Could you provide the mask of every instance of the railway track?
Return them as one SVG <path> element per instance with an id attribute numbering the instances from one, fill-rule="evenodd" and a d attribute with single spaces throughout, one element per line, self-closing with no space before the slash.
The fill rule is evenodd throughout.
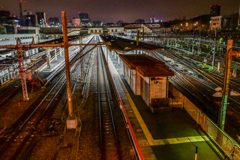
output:
<path id="1" fill-rule="evenodd" d="M 21 82 L 19 78 L 18 80 L 14 80 L 13 82 L 8 84 L 1 89 L 0 92 L 0 108 L 13 96 L 18 92 L 16 91 L 19 91 L 21 86 Z"/>
<path id="2" fill-rule="evenodd" d="M 98 48 L 98 51 L 100 51 L 98 55 L 98 73 L 97 71 L 98 75 L 97 74 L 98 80 L 97 79 L 98 87 L 98 101 L 99 113 L 100 143 L 100 147 L 102 155 L 102 159 L 121 159 L 121 153 L 120 155 L 117 133 L 114 120 L 114 110 L 110 88 L 106 69 L 106 64 L 104 60 L 103 55 L 102 48 Z"/>
<path id="3" fill-rule="evenodd" d="M 199 81 L 196 77 L 190 76 L 182 72 L 177 70 L 168 63 L 170 62 L 164 62 L 170 67 L 171 67 L 175 74 L 170 80 L 170 82 L 177 86 L 180 91 L 186 95 L 190 96 L 195 97 L 196 104 L 198 104 L 201 108 L 201 109 L 205 111 L 205 109 L 207 114 L 208 112 L 209 117 L 216 120 L 218 111 L 215 109 L 219 107 L 213 102 L 211 97 L 214 89 L 213 89 L 206 84 L 202 82 Z M 165 60 L 158 54 L 154 53 L 157 58 L 163 61 Z M 212 106 L 212 108 L 209 108 L 209 106 Z"/>
<path id="4" fill-rule="evenodd" d="M 12 133 L 1 147 L 0 150 L 0 159 L 18 159 L 21 152 L 24 152 L 28 147 L 31 143 L 34 138 L 36 129 L 39 125 L 43 119 L 44 117 L 48 117 L 48 113 L 52 111 L 49 111 L 54 109 L 54 107 L 50 107 L 56 102 L 56 100 L 60 98 L 60 96 L 64 89 L 66 81 L 65 72 L 63 72 L 60 77 L 51 89 L 46 94 L 39 104 L 35 107 L 33 111 L 31 112 L 26 113 L 22 119 L 24 119 L 24 120 L 16 122 L 13 126 L 18 126 L 17 129 L 15 128 L 13 133 Z M 77 62 L 71 66 L 71 70 L 70 71 L 72 76 L 74 77 L 74 75 L 77 70 L 77 67 L 81 64 Z M 90 49 L 90 46 L 86 47 Z"/>
<path id="5" fill-rule="evenodd" d="M 21 86 L 21 81 L 18 77 L 18 79 L 15 79 L 11 82 L 10 82 L 7 84 L 3 86 L 1 86 L 0 95 L 0 108 L 12 97 L 19 91 L 22 85 Z M 61 69 L 63 69 L 62 67 Z M 60 74 L 60 71 L 59 72 Z"/>
<path id="6" fill-rule="evenodd" d="M 176 54 L 172 51 L 160 51 L 160 53 L 155 52 L 155 54 L 171 68 L 177 68 L 177 67 L 164 60 L 163 56 L 166 56 L 189 68 L 194 74 L 185 73 L 179 69 L 175 70 L 176 75 L 169 80 L 174 86 L 188 97 L 203 111 L 213 120 L 217 123 L 218 117 L 219 105 L 222 99 L 214 97 L 213 98 L 213 94 L 216 93 L 215 88 L 223 85 L 223 79 L 221 75 L 218 75 L 199 68 L 195 65 L 188 61 L 184 59 L 179 55 Z M 240 103 L 240 97 L 229 96 L 229 101 L 228 110 L 231 112 L 236 112 L 236 115 L 239 115 L 240 109 L 239 105 Z M 236 116 L 229 116 L 226 118 L 230 120 L 227 121 L 228 126 L 233 128 L 240 127 L 240 125 Z M 232 79 L 230 84 L 230 88 L 235 88 L 238 92 L 239 83 Z M 201 78 L 198 77 L 200 74 Z"/>
<path id="7" fill-rule="evenodd" d="M 202 83 L 209 86 L 213 90 L 218 87 L 221 86 L 223 86 L 223 77 L 212 72 L 208 72 L 202 69 L 200 69 L 195 66 L 189 62 L 185 60 L 180 60 L 180 64 L 181 63 L 189 67 L 195 72 L 203 77 L 205 81 L 206 82 L 202 81 L 201 82 Z M 240 111 L 240 108 L 238 106 L 240 103 L 240 98 L 238 97 L 229 97 L 230 101 L 232 106 L 239 111 Z M 239 92 L 240 92 L 239 86 L 240 88 L 240 83 L 237 82 L 233 80 L 230 80 L 230 90 L 231 88 L 233 89 Z M 180 59 L 181 56 L 178 55 L 173 53 L 173 51 L 170 51 L 170 56 L 174 58 L 175 55 L 178 59 Z M 201 81 L 199 79 L 196 79 L 197 82 L 199 82 Z M 211 94 L 210 97 L 212 96 Z"/>

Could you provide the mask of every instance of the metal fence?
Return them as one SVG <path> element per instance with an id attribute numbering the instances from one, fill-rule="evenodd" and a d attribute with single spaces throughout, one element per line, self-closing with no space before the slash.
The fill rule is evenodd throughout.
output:
<path id="1" fill-rule="evenodd" d="M 239 144 L 232 139 L 232 138 L 219 128 L 218 127 L 214 122 L 212 122 L 210 118 L 209 118 L 199 109 L 186 98 L 184 98 L 184 107 L 186 110 L 191 116 L 201 127 L 207 134 L 211 139 L 213 141 L 220 147 L 225 154 L 227 156 L 233 160 L 240 160 L 240 148 Z"/>

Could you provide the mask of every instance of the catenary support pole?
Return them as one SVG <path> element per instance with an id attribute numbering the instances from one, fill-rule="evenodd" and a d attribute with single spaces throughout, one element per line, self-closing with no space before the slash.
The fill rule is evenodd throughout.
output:
<path id="1" fill-rule="evenodd" d="M 224 76 L 223 93 L 222 98 L 221 107 L 219 111 L 219 116 L 218 118 L 219 122 L 219 126 L 223 131 L 224 129 L 226 116 L 226 112 L 228 103 L 228 96 L 229 88 L 230 76 L 231 60 L 232 58 L 231 51 L 233 44 L 233 40 L 229 40 L 228 39 L 227 50 L 225 54 L 225 63 Z"/>
<path id="2" fill-rule="evenodd" d="M 67 23 L 66 12 L 64 11 L 62 11 L 62 20 L 63 30 L 64 48 L 65 55 L 66 73 L 67 84 L 68 106 L 68 110 L 67 127 L 69 129 L 73 129 L 77 127 L 77 121 L 75 117 L 74 116 L 73 112 L 72 95 L 71 89 L 70 72 L 69 58 L 68 49 L 68 42 L 67 27 Z"/>
<path id="3" fill-rule="evenodd" d="M 29 100 L 28 95 L 27 87 L 26 83 L 25 72 L 23 64 L 23 57 L 22 50 L 21 48 L 17 48 L 17 51 L 19 66 L 20 67 L 19 72 L 21 77 L 21 81 L 23 94 L 23 101 L 27 101 Z M 20 39 L 18 39 L 17 42 L 17 44 L 20 44 L 21 43 Z"/>

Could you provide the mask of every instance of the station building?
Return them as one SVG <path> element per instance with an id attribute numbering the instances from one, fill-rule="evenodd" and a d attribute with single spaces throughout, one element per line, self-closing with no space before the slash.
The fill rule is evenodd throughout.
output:
<path id="1" fill-rule="evenodd" d="M 167 67 L 164 62 L 158 60 L 152 56 L 152 53 L 156 51 L 164 48 L 157 46 L 141 42 L 140 41 L 137 45 L 136 41 L 131 40 L 113 36 L 100 36 L 103 41 L 110 42 L 112 44 L 107 46 L 108 50 L 113 54 L 115 54 L 115 57 L 120 65 L 120 58 L 123 63 L 123 76 L 134 93 L 141 96 L 147 105 L 153 113 L 165 112 L 166 111 L 171 111 L 172 107 L 170 98 L 168 98 L 169 84 L 169 76 L 174 76 L 174 72 Z"/>
<path id="2" fill-rule="evenodd" d="M 122 59 L 123 63 L 123 75 L 129 85 L 134 93 L 141 96 L 148 106 L 156 106 L 160 105 L 168 107 L 168 87 L 169 89 L 168 77 L 174 75 L 174 72 L 168 69 L 164 62 L 162 62 L 150 56 L 142 54 L 121 54 L 118 56 Z"/>

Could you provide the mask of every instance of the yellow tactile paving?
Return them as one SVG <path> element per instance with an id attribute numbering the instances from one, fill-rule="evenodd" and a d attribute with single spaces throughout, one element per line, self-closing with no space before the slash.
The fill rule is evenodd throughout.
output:
<path id="1" fill-rule="evenodd" d="M 174 138 L 162 139 L 154 140 L 152 141 L 153 145 L 153 146 L 160 145 L 165 145 L 178 144 L 183 143 L 198 142 L 205 141 L 202 136 L 192 136 L 190 137 L 184 137 Z M 206 136 L 205 138 L 207 138 Z"/>
<path id="2" fill-rule="evenodd" d="M 134 103 L 125 87 L 118 73 L 111 60 L 110 61 L 111 65 L 112 63 L 113 68 L 115 71 L 116 75 L 117 75 L 123 89 L 131 106 L 138 121 L 147 139 L 149 144 L 152 145 L 151 143 L 153 139 L 153 138 L 145 123 L 137 109 L 137 108 Z M 109 58 L 110 60 L 110 57 Z"/>

